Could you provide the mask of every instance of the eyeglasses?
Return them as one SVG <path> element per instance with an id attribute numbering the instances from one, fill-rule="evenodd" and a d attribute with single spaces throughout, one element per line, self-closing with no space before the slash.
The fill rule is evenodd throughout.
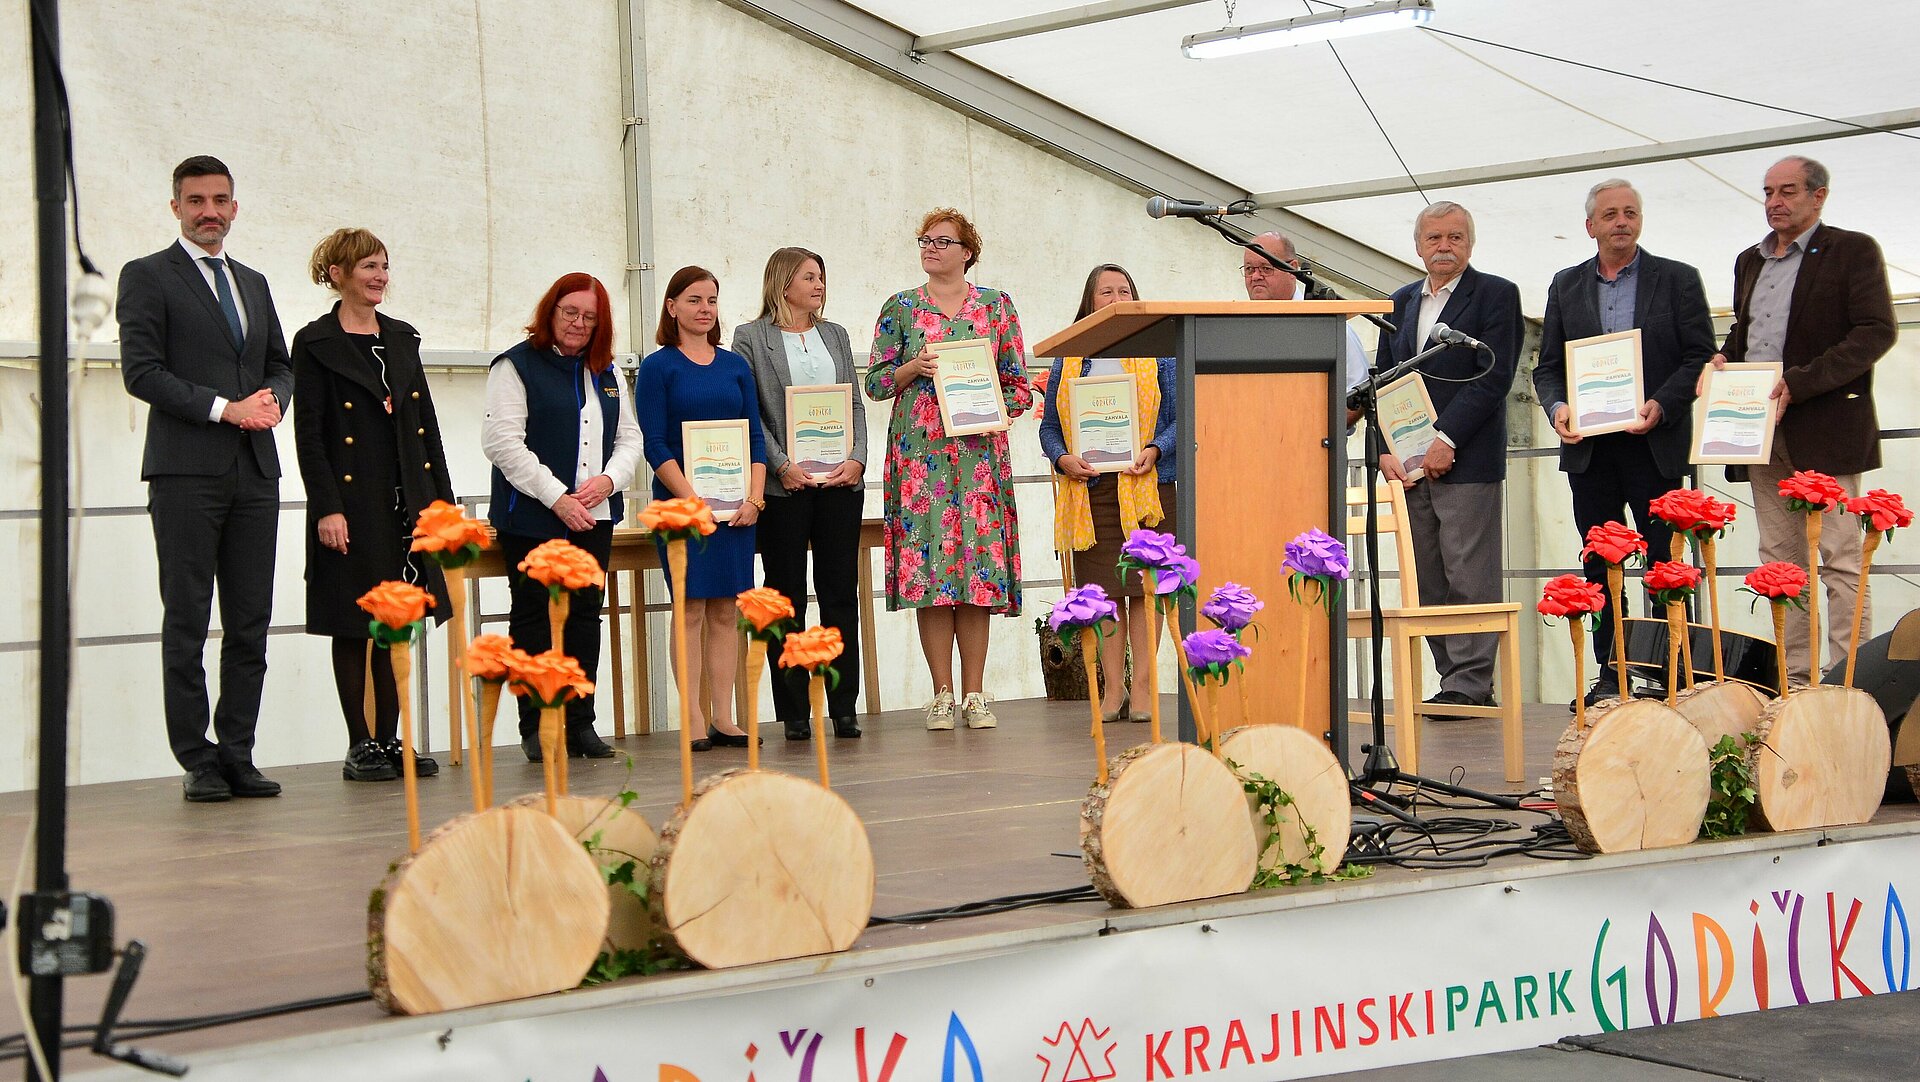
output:
<path id="1" fill-rule="evenodd" d="M 1250 264 L 1243 264 L 1242 273 L 1244 277 L 1252 277 L 1278 273 L 1287 273 L 1286 268 L 1278 268 L 1265 264 Z"/>
<path id="2" fill-rule="evenodd" d="M 930 248 L 935 248 L 943 251 L 955 245 L 962 244 L 957 238 L 921 236 L 915 239 L 918 247 L 923 250 Z"/>
<path id="3" fill-rule="evenodd" d="M 570 307 L 565 307 L 557 310 L 557 314 L 561 321 L 569 323 L 577 322 L 587 327 L 593 327 L 597 325 L 598 318 L 596 313 Z"/>

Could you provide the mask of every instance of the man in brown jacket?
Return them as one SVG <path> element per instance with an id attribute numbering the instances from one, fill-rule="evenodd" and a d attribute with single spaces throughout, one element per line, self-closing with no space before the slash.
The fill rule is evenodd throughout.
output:
<path id="1" fill-rule="evenodd" d="M 1850 494 L 1860 494 L 1862 474 L 1880 466 L 1879 427 L 1872 396 L 1873 365 L 1893 346 L 1897 332 L 1881 250 L 1870 236 L 1829 226 L 1819 221 L 1830 183 L 1828 169 L 1812 159 L 1793 155 L 1776 163 L 1764 176 L 1764 207 L 1771 233 L 1735 258 L 1734 323 L 1713 366 L 1730 362 L 1781 362 L 1784 377 L 1772 394 L 1780 410 L 1770 464 L 1747 467 L 1758 519 L 1760 560 L 1807 564 L 1803 516 L 1788 511 L 1777 484 L 1797 469 L 1832 474 Z M 1821 560 L 1829 628 L 1823 660 L 1829 665 L 1843 660 L 1856 596 L 1861 589 L 1861 530 L 1849 519 L 1832 519 L 1822 531 Z M 1788 664 L 1793 682 L 1809 682 L 1810 656 L 1807 623 L 1788 621 Z"/>

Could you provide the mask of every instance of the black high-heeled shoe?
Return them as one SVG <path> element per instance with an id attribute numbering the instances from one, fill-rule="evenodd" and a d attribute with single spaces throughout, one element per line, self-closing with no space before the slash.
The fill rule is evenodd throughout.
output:
<path id="1" fill-rule="evenodd" d="M 713 747 L 724 747 L 743 748 L 748 747 L 749 740 L 754 738 L 744 733 L 736 735 L 721 732 L 709 724 L 707 731 L 707 739 Z M 760 738 L 760 744 L 764 746 L 764 738 Z"/>

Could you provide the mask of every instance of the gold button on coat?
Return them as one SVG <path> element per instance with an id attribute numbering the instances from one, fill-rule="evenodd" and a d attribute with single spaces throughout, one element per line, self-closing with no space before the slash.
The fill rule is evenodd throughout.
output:
<path id="1" fill-rule="evenodd" d="M 354 443 L 354 438 L 350 436 L 344 437 L 344 443 L 348 446 L 352 446 Z"/>
<path id="2" fill-rule="evenodd" d="M 349 410 L 353 409 L 353 404 L 350 400 L 343 402 L 343 408 Z"/>
<path id="3" fill-rule="evenodd" d="M 348 474 L 343 476 L 343 482 L 347 483 L 351 483 L 353 480 L 352 474 Z"/>

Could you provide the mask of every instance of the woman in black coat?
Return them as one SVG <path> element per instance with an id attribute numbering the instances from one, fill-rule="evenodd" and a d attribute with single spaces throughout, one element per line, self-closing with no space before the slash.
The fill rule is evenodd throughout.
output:
<path id="1" fill-rule="evenodd" d="M 434 500 L 453 500 L 437 418 L 420 360 L 419 335 L 410 325 L 376 313 L 389 278 L 385 246 L 366 229 L 340 229 L 316 246 L 310 268 L 315 282 L 332 288 L 341 298 L 334 308 L 296 333 L 291 351 L 295 383 L 293 416 L 298 460 L 307 494 L 307 632 L 333 638 L 332 661 L 350 746 L 342 776 L 351 781 L 389 780 L 399 776 L 402 752 L 397 737 L 399 699 L 388 651 L 369 647 L 369 615 L 357 606 L 358 598 L 383 580 L 409 581 L 429 590 L 435 598 L 434 618 L 443 621 L 450 607 L 440 568 L 409 553 L 411 529 L 420 511 Z M 374 710 L 370 734 L 364 706 L 368 671 L 372 673 Z M 422 776 L 438 773 L 434 760 L 416 755 L 416 771 Z"/>

